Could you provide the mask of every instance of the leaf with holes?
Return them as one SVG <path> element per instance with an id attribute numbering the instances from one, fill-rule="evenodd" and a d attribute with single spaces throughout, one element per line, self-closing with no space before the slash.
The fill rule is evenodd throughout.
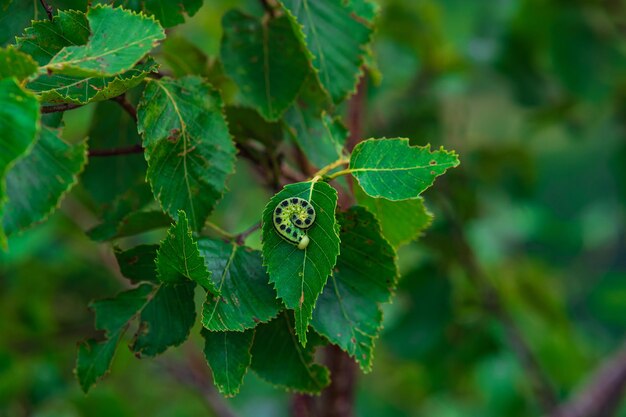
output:
<path id="1" fill-rule="evenodd" d="M 339 238 L 336 228 L 335 212 L 337 200 L 337 192 L 325 182 L 310 181 L 286 185 L 284 189 L 275 195 L 266 206 L 263 215 L 263 261 L 279 296 L 287 307 L 295 311 L 295 329 L 301 343 L 305 346 L 307 338 L 306 334 L 315 303 L 335 265 L 339 249 Z M 275 208 L 283 199 L 298 197 L 308 201 L 314 206 L 316 216 L 314 223 L 306 232 L 310 241 L 307 247 L 303 250 L 283 239 L 274 228 L 272 216 Z"/>
<path id="2" fill-rule="evenodd" d="M 295 99 L 309 72 L 307 59 L 287 17 L 267 18 L 258 18 L 246 15 L 234 9 L 225 15 L 222 23 L 224 30 L 221 47 L 221 55 L 226 72 L 237 84 L 241 92 L 241 103 L 256 108 L 267 120 L 277 120 Z"/>
<path id="3" fill-rule="evenodd" d="M 294 29 L 308 49 L 312 66 L 316 69 L 320 83 L 336 103 L 341 101 L 354 90 L 361 71 L 364 53 L 369 42 L 372 31 L 370 24 L 366 21 L 356 18 L 351 9 L 341 0 L 281 0 Z"/>
<path id="4" fill-rule="evenodd" d="M 199 252 L 198 245 L 194 240 L 184 211 L 180 210 L 178 214 L 178 221 L 168 229 L 166 238 L 162 241 L 157 255 L 156 262 L 159 280 L 167 283 L 179 281 L 181 275 L 199 284 L 207 290 L 213 293 L 219 292 L 211 280 L 211 274 L 205 265 L 205 261 Z"/>
<path id="5" fill-rule="evenodd" d="M 237 394 L 250 365 L 252 357 L 250 352 L 254 336 L 254 330 L 248 330 L 244 332 L 233 332 L 227 331 L 217 332 L 213 332 L 203 329 L 201 334 L 205 340 L 204 353 L 213 375 L 214 382 L 217 387 L 219 392 L 229 397 Z"/>
<path id="6" fill-rule="evenodd" d="M 382 236 L 380 228 L 374 216 L 364 208 L 356 206 L 341 214 L 338 219 L 341 226 L 341 250 L 335 269 L 318 301 L 313 315 L 312 326 L 315 330 L 355 358 L 364 372 L 371 371 L 374 344 L 382 326 L 382 313 L 380 304 L 388 301 L 395 286 L 397 274 L 394 250 Z"/>
<path id="7" fill-rule="evenodd" d="M 90 30 L 89 40 L 83 45 L 67 46 L 60 50 L 44 67 L 45 71 L 67 75 L 87 77 L 94 76 L 114 76 L 122 73 L 132 68 L 161 40 L 165 38 L 165 34 L 161 26 L 153 19 L 124 9 L 98 5 L 89 9 L 87 14 Z"/>
<path id="8" fill-rule="evenodd" d="M 27 153 L 35 141 L 38 132 L 40 119 L 39 104 L 35 96 L 25 91 L 12 79 L 2 79 L 0 83 L 0 123 L 0 147 L 2 151 L 0 155 L 0 226 L 4 221 L 7 200 L 6 175 L 20 157 Z M 7 247 L 6 238 L 3 227 L 0 227 L 0 247 Z"/>
<path id="9" fill-rule="evenodd" d="M 252 348 L 252 368 L 260 377 L 273 384 L 300 392 L 309 393 L 318 393 L 330 383 L 329 370 L 325 367 L 314 363 L 314 354 L 316 346 L 321 343 L 320 337 L 312 333 L 310 342 L 304 347 L 299 344 L 294 329 L 294 321 L 285 312 L 269 323 L 260 325 L 257 327 Z"/>
<path id="10" fill-rule="evenodd" d="M 276 293 L 269 284 L 269 278 L 263 266 L 260 252 L 234 244 L 201 237 L 198 241 L 198 247 L 212 275 L 213 282 L 220 294 L 207 294 L 207 298 L 203 306 L 202 318 L 203 326 L 212 331 L 243 331 L 254 327 L 261 322 L 266 322 L 275 317 L 282 306 L 280 302 L 276 297 Z"/>
<path id="11" fill-rule="evenodd" d="M 349 172 L 356 178 L 363 189 L 369 195 L 376 198 L 384 198 L 395 201 L 416 198 L 425 190 L 432 185 L 436 177 L 443 174 L 448 169 L 460 165 L 456 153 L 447 151 L 442 148 L 438 151 L 430 152 L 430 145 L 421 147 L 410 146 L 408 139 L 400 138 L 393 139 L 370 139 L 359 143 L 354 149 L 350 159 Z"/>
<path id="12" fill-rule="evenodd" d="M 379 223 L 385 238 L 396 248 L 402 245 L 418 238 L 423 231 L 429 226 L 434 216 L 426 209 L 422 196 L 414 199 L 399 201 L 391 201 L 384 198 L 374 198 L 367 195 L 359 186 L 354 186 L 354 193 L 359 205 L 364 206 L 375 215 Z"/>
<path id="13" fill-rule="evenodd" d="M 206 82 L 196 77 L 185 77 L 177 80 L 166 78 L 150 81 L 144 91 L 143 96 L 138 108 L 138 129 L 142 135 L 148 167 L 147 178 L 150 183 L 155 196 L 165 211 L 175 217 L 179 210 L 184 210 L 189 217 L 189 223 L 194 231 L 202 228 L 209 214 L 226 190 L 226 181 L 234 169 L 235 155 L 236 151 L 223 115 L 221 97 Z"/>
<path id="14" fill-rule="evenodd" d="M 39 137 L 29 154 L 15 164 L 6 175 L 8 201 L 4 209 L 5 213 L 2 219 L 2 225 L 7 235 L 25 229 L 34 224 L 47 218 L 59 205 L 62 198 L 78 181 L 78 176 L 81 172 L 87 160 L 87 151 L 86 144 L 69 145 L 61 139 L 59 130 L 43 127 L 40 132 Z"/>

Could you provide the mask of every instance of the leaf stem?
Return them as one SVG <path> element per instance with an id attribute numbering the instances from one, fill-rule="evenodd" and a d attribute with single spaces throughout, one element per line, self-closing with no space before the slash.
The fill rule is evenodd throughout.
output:
<path id="1" fill-rule="evenodd" d="M 339 166 L 349 163 L 349 159 L 346 157 L 342 157 L 336 161 L 332 163 L 327 165 L 314 174 L 313 177 L 318 177 L 316 176 L 322 177 L 327 173 L 333 169 L 337 168 Z"/>
<path id="2" fill-rule="evenodd" d="M 269 0 L 260 0 L 261 5 L 262 5 L 265 10 L 270 16 L 271 18 L 276 17 L 276 11 L 275 7 L 272 4 L 271 5 Z"/>
<path id="3" fill-rule="evenodd" d="M 82 104 L 62 103 L 64 104 L 59 104 L 46 106 L 42 106 L 41 109 L 41 113 L 45 114 L 48 113 L 62 112 L 73 109 L 78 108 L 83 106 Z"/>
<path id="4" fill-rule="evenodd" d="M 205 226 L 211 229 L 223 238 L 230 241 L 234 241 L 237 239 L 237 235 L 228 232 L 223 229 L 217 225 L 209 221 L 205 222 Z"/>
<path id="5" fill-rule="evenodd" d="M 49 20 L 52 21 L 53 19 L 53 10 L 52 6 L 48 5 L 46 0 L 40 0 L 41 5 L 42 5 L 45 10 Z"/>
<path id="6" fill-rule="evenodd" d="M 330 181 L 338 177 L 343 175 L 350 174 L 353 170 L 349 168 L 334 173 L 326 177 L 328 181 Z"/>
<path id="7" fill-rule="evenodd" d="M 110 99 L 114 101 L 120 105 L 130 116 L 135 122 L 136 124 L 137 120 L 137 112 L 134 106 L 130 103 L 126 97 L 125 93 Z"/>
<path id="8" fill-rule="evenodd" d="M 89 150 L 88 155 L 90 157 L 102 157 L 123 155 L 132 154 L 143 153 L 144 149 L 141 144 L 137 144 L 129 146 L 117 148 L 107 149 L 97 149 Z"/>

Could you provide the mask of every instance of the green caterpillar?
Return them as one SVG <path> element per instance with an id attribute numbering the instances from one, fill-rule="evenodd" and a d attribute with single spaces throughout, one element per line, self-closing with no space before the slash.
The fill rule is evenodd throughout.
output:
<path id="1" fill-rule="evenodd" d="M 273 224 L 278 234 L 284 239 L 293 244 L 297 245 L 298 249 L 304 250 L 308 245 L 310 240 L 305 231 L 312 226 L 315 220 L 315 210 L 309 201 L 300 198 L 292 197 L 283 200 L 275 207 L 273 214 Z"/>

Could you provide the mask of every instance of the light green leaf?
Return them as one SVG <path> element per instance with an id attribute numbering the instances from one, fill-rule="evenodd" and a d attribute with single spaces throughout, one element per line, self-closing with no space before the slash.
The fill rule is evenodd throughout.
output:
<path id="1" fill-rule="evenodd" d="M 114 253 L 116 258 L 122 275 L 130 280 L 134 283 L 145 281 L 158 283 L 156 267 L 156 259 L 159 245 L 139 245 L 125 251 L 116 247 Z"/>
<path id="2" fill-rule="evenodd" d="M 0 104 L 0 149 L 3 149 L 0 153 L 0 220 L 3 220 L 7 198 L 6 181 L 5 177 L 15 162 L 27 152 L 35 141 L 39 126 L 40 117 L 39 110 L 39 104 L 35 96 L 21 89 L 14 79 L 2 79 L 0 83 Z M 0 227 L 0 247 L 7 247 L 6 239 L 3 227 Z"/>
<path id="3" fill-rule="evenodd" d="M 6 48 L 0 48 L 0 79 L 5 78 L 14 77 L 20 81 L 25 79 L 37 71 L 37 64 L 32 57 L 15 49 L 16 48 L 10 46 Z"/>
<path id="4" fill-rule="evenodd" d="M 194 294 L 195 282 L 189 281 L 184 281 L 180 283 L 164 283 L 159 286 L 151 299 L 141 312 L 140 323 L 132 349 L 138 355 L 154 356 L 165 351 L 168 347 L 181 345 L 188 337 L 190 330 L 194 323 L 196 315 L 194 300 Z"/>
<path id="5" fill-rule="evenodd" d="M 382 312 L 379 304 L 388 301 L 395 286 L 397 274 L 394 250 L 382 236 L 380 228 L 374 216 L 364 208 L 356 206 L 338 216 L 341 227 L 341 251 L 332 275 L 318 300 L 313 316 L 312 325 L 315 330 L 355 358 L 364 372 L 369 372 L 372 366 L 374 343 L 382 326 Z"/>
<path id="6" fill-rule="evenodd" d="M 87 16 L 91 33 L 86 44 L 78 46 L 66 46 L 53 57 L 44 67 L 46 71 L 59 73 L 71 76 L 112 76 L 123 73 L 133 67 L 161 40 L 165 38 L 165 34 L 162 28 L 154 19 L 120 8 L 97 5 L 89 9 Z"/>
<path id="7" fill-rule="evenodd" d="M 123 7 L 137 11 L 142 11 L 158 19 L 162 26 L 168 28 L 185 22 L 183 14 L 185 13 L 189 16 L 193 16 L 202 6 L 203 0 L 178 0 L 174 1 L 170 0 L 124 0 L 120 1 L 110 0 L 100 0 L 99 3 L 114 3 Z"/>
<path id="8" fill-rule="evenodd" d="M 330 186 L 323 182 L 311 181 L 287 185 L 284 189 L 275 195 L 266 206 L 263 215 L 263 263 L 267 268 L 270 278 L 270 282 L 274 284 L 276 291 L 287 307 L 295 311 L 296 332 L 302 345 L 306 345 L 306 334 L 315 303 L 335 265 L 339 249 L 339 238 L 336 228 L 335 212 L 338 193 Z M 275 208 L 283 199 L 297 197 L 310 201 L 316 212 L 315 221 L 307 232 L 310 242 L 304 251 L 283 239 L 276 231 L 273 224 L 272 215 Z"/>
<path id="9" fill-rule="evenodd" d="M 199 284 L 207 290 L 213 293 L 219 292 L 211 280 L 211 274 L 205 265 L 204 259 L 199 252 L 198 245 L 194 240 L 184 211 L 180 210 L 178 214 L 178 219 L 177 223 L 171 226 L 165 238 L 161 243 L 156 262 L 159 280 L 166 283 L 179 282 L 181 275 Z"/>
<path id="10" fill-rule="evenodd" d="M 285 313 L 269 323 L 259 325 L 256 330 L 252 350 L 252 369 L 261 377 L 271 383 L 288 389 L 306 393 L 318 393 L 329 384 L 330 380 L 328 369 L 313 362 L 315 348 L 318 337 L 312 335 L 312 341 L 305 347 L 300 345 L 294 331 L 293 320 Z"/>
<path id="11" fill-rule="evenodd" d="M 361 72 L 361 67 L 366 47 L 370 40 L 372 29 L 368 23 L 354 18 L 351 8 L 344 4 L 343 0 L 281 0 L 293 25 L 295 31 L 300 34 L 304 43 L 310 52 L 310 57 L 313 67 L 317 70 L 320 83 L 330 95 L 335 103 L 342 101 L 346 96 L 353 92 Z"/>
<path id="12" fill-rule="evenodd" d="M 266 322 L 275 317 L 282 306 L 280 302 L 276 297 L 276 293 L 269 284 L 269 278 L 263 267 L 260 252 L 234 244 L 206 238 L 200 238 L 198 242 L 199 249 L 212 275 L 213 282 L 218 289 L 219 295 L 209 293 L 203 307 L 202 318 L 203 326 L 212 331 L 242 331 L 253 328 L 260 322 Z"/>
<path id="13" fill-rule="evenodd" d="M 108 372 L 120 339 L 126 330 L 130 322 L 146 304 L 153 289 L 150 285 L 144 285 L 119 294 L 114 298 L 96 301 L 90 305 L 96 315 L 96 329 L 105 331 L 105 340 L 101 342 L 91 339 L 83 342 L 79 346 L 76 364 L 76 374 L 84 392 L 88 391 L 94 384 Z"/>
<path id="14" fill-rule="evenodd" d="M 349 168 L 350 173 L 356 178 L 363 189 L 369 195 L 376 198 L 380 197 L 395 201 L 416 198 L 425 190 L 432 185 L 436 177 L 443 174 L 449 168 L 459 166 L 458 156 L 453 152 L 446 151 L 442 148 L 431 153 L 429 145 L 421 147 L 410 146 L 408 139 L 400 138 L 394 139 L 370 139 L 359 143 L 354 149 L 351 156 Z"/>
<path id="15" fill-rule="evenodd" d="M 40 132 L 39 138 L 29 154 L 15 164 L 6 175 L 8 201 L 5 207 L 2 225 L 7 234 L 23 230 L 34 224 L 47 218 L 59 205 L 62 198 L 78 181 L 78 176 L 82 170 L 87 160 L 87 149 L 85 143 L 72 146 L 60 139 L 60 130 L 43 127 Z"/>
<path id="16" fill-rule="evenodd" d="M 250 351 L 254 336 L 254 330 L 250 330 L 243 332 L 213 332 L 203 329 L 201 334 L 205 340 L 204 352 L 206 360 L 212 371 L 214 382 L 220 393 L 228 397 L 233 396 L 237 394 L 250 365 L 252 359 Z"/>
<path id="17" fill-rule="evenodd" d="M 221 47 L 221 55 L 226 74 L 236 82 L 240 89 L 242 103 L 257 109 L 267 120 L 277 120 L 295 99 L 309 72 L 309 66 L 307 59 L 287 17 L 267 18 L 258 18 L 246 15 L 233 9 L 225 15 L 222 23 L 224 31 Z"/>
<path id="18" fill-rule="evenodd" d="M 178 210 L 184 210 L 189 217 L 190 224 L 193 230 L 201 229 L 211 211 L 226 190 L 226 181 L 234 169 L 235 155 L 236 151 L 223 115 L 221 97 L 207 83 L 196 77 L 187 77 L 176 80 L 167 78 L 149 81 L 138 108 L 138 129 L 142 135 L 148 163 L 147 178 L 151 185 L 154 194 L 164 211 L 176 217 Z"/>
<path id="19" fill-rule="evenodd" d="M 389 243 L 396 248 L 402 245 L 418 238 L 424 230 L 431 224 L 433 217 L 431 213 L 426 209 L 422 196 L 414 199 L 399 201 L 392 201 L 382 198 L 373 198 L 367 195 L 359 186 L 354 186 L 354 193 L 358 204 L 365 207 L 376 216 L 382 230 L 383 234 Z"/>
<path id="20" fill-rule="evenodd" d="M 316 113 L 312 107 L 298 105 L 294 105 L 288 111 L 285 116 L 285 120 L 291 128 L 290 132 L 293 138 L 307 157 L 316 167 L 321 168 L 337 160 L 343 156 L 343 150 L 348 136 L 348 132 L 346 128 L 338 117 L 333 118 L 324 112 L 322 114 Z"/>

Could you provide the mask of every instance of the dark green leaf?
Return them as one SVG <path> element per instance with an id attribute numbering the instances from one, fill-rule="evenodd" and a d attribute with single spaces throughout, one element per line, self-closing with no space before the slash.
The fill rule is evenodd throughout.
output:
<path id="1" fill-rule="evenodd" d="M 359 186 L 354 186 L 354 193 L 359 204 L 365 207 L 376 216 L 386 240 L 396 248 L 419 237 L 423 230 L 429 226 L 433 218 L 432 214 L 427 210 L 424 204 L 423 198 L 419 197 L 415 199 L 400 201 L 392 201 L 382 198 L 373 198 L 367 195 Z"/>
<path id="2" fill-rule="evenodd" d="M 204 352 L 207 362 L 211 368 L 215 384 L 220 392 L 224 395 L 229 397 L 237 394 L 250 365 L 252 359 L 250 351 L 254 336 L 254 330 L 250 330 L 243 332 L 213 332 L 203 329 L 202 334 L 205 340 Z"/>
<path id="3" fill-rule="evenodd" d="M 158 245 L 140 245 L 125 251 L 115 248 L 115 255 L 121 272 L 123 276 L 129 279 L 134 283 L 143 281 L 158 282 L 156 267 L 156 261 Z"/>
<path id="4" fill-rule="evenodd" d="M 280 0 L 285 8 L 294 28 L 310 52 L 310 57 L 313 66 L 317 71 L 320 82 L 336 103 L 341 101 L 354 90 L 361 71 L 361 67 L 366 46 L 369 42 L 372 31 L 371 27 L 362 21 L 355 19 L 350 8 L 341 0 Z"/>
<path id="5" fill-rule="evenodd" d="M 220 294 L 207 294 L 207 298 L 203 307 L 202 318 L 203 326 L 212 331 L 241 331 L 255 327 L 260 322 L 266 322 L 275 317 L 282 306 L 275 292 L 269 284 L 269 278 L 262 265 L 261 252 L 233 244 L 201 237 L 198 242 L 200 252 L 204 258 L 212 275 L 213 281 Z"/>
<path id="6" fill-rule="evenodd" d="M 323 366 L 313 363 L 315 346 L 313 340 L 304 347 L 299 344 L 294 329 L 293 321 L 285 313 L 269 323 L 259 325 L 256 330 L 252 350 L 252 368 L 257 374 L 270 383 L 300 392 L 311 393 L 319 393 L 330 381 L 328 369 Z M 314 335 L 311 339 L 317 339 Z"/>
<path id="7" fill-rule="evenodd" d="M 277 120 L 296 97 L 309 71 L 308 62 L 301 45 L 294 33 L 288 18 L 284 16 L 270 19 L 248 16 L 233 9 L 223 17 L 224 33 L 221 46 L 221 55 L 226 72 L 237 84 L 241 91 L 241 100 L 243 104 L 255 107 L 267 120 Z"/>
<path id="8" fill-rule="evenodd" d="M 30 56 L 17 50 L 13 47 L 6 48 L 0 48 L 0 79 L 5 78 L 14 77 L 20 81 L 28 77 L 37 71 L 37 64 Z"/>
<path id="9" fill-rule="evenodd" d="M 76 364 L 76 374 L 84 393 L 109 371 L 118 343 L 128 326 L 129 322 L 146 304 L 153 289 L 150 285 L 143 285 L 139 287 L 119 294 L 114 298 L 97 301 L 90 305 L 96 315 L 96 329 L 105 331 L 105 340 L 101 342 L 91 339 L 80 344 Z"/>
<path id="10" fill-rule="evenodd" d="M 110 220 L 105 220 L 105 222 L 95 227 L 88 232 L 90 238 L 97 241 L 104 241 L 123 237 L 132 236 L 157 229 L 166 228 L 172 223 L 172 219 L 166 214 L 160 211 L 133 211 L 119 219 L 115 216 Z M 125 207 L 121 210 L 125 211 L 128 207 Z"/>
<path id="11" fill-rule="evenodd" d="M 138 128 L 143 137 L 143 141 L 149 166 L 147 176 L 155 196 L 165 211 L 174 217 L 180 209 L 188 214 L 192 230 L 199 230 L 218 201 L 226 190 L 226 180 L 234 170 L 235 155 L 236 151 L 222 113 L 222 103 L 218 93 L 198 77 L 186 77 L 178 80 L 165 78 L 148 83 L 138 109 Z"/>
<path id="12" fill-rule="evenodd" d="M 166 283 L 173 283 L 180 282 L 181 275 L 199 284 L 207 290 L 213 293 L 217 293 L 218 291 L 211 280 L 211 274 L 205 265 L 205 262 L 199 251 L 197 242 L 194 241 L 187 219 L 185 212 L 179 210 L 178 217 L 178 221 L 170 227 L 164 240 L 161 242 L 156 261 L 159 280 Z"/>
<path id="13" fill-rule="evenodd" d="M 23 90 L 14 79 L 5 79 L 0 81 L 0 120 L 0 146 L 1 150 L 0 155 L 0 219 L 4 224 L 5 206 L 7 202 L 6 176 L 9 171 L 16 161 L 26 153 L 35 141 L 39 126 L 40 115 L 39 110 L 39 104 L 35 96 Z M 0 247 L 6 247 L 6 239 L 3 227 L 0 227 Z"/>
<path id="14" fill-rule="evenodd" d="M 353 150 L 350 161 L 350 171 L 367 194 L 376 198 L 380 197 L 395 201 L 416 198 L 425 190 L 432 185 L 436 177 L 443 174 L 449 168 L 459 166 L 458 156 L 453 152 L 445 151 L 442 147 L 439 151 L 430 152 L 430 146 L 418 147 L 410 146 L 408 139 L 397 138 L 395 139 L 370 139 L 359 143 Z"/>
<path id="15" fill-rule="evenodd" d="M 163 26 L 168 28 L 185 22 L 184 13 L 192 17 L 202 6 L 203 0 L 150 0 L 146 1 L 136 0 L 124 0 L 120 1 L 110 0 L 98 0 L 103 3 L 112 3 L 137 11 L 142 11 L 149 15 L 153 15 Z"/>
<path id="16" fill-rule="evenodd" d="M 336 228 L 335 212 L 338 193 L 326 183 L 314 181 L 289 184 L 271 199 L 263 212 L 263 261 L 279 296 L 287 307 L 295 311 L 296 332 L 302 344 L 306 345 L 306 334 L 315 303 L 334 267 L 339 250 L 339 238 Z M 290 197 L 303 198 L 312 204 L 316 213 L 315 221 L 307 233 L 311 243 L 303 250 L 281 238 L 273 226 L 272 214 L 276 206 L 283 200 Z"/>
<path id="17" fill-rule="evenodd" d="M 379 304 L 388 301 L 394 288 L 397 274 L 394 250 L 382 236 L 380 228 L 374 216 L 364 208 L 356 206 L 338 216 L 341 227 L 341 251 L 333 273 L 317 302 L 312 321 L 314 329 L 354 357 L 364 372 L 371 371 L 374 344 L 382 325 L 382 312 Z"/>

